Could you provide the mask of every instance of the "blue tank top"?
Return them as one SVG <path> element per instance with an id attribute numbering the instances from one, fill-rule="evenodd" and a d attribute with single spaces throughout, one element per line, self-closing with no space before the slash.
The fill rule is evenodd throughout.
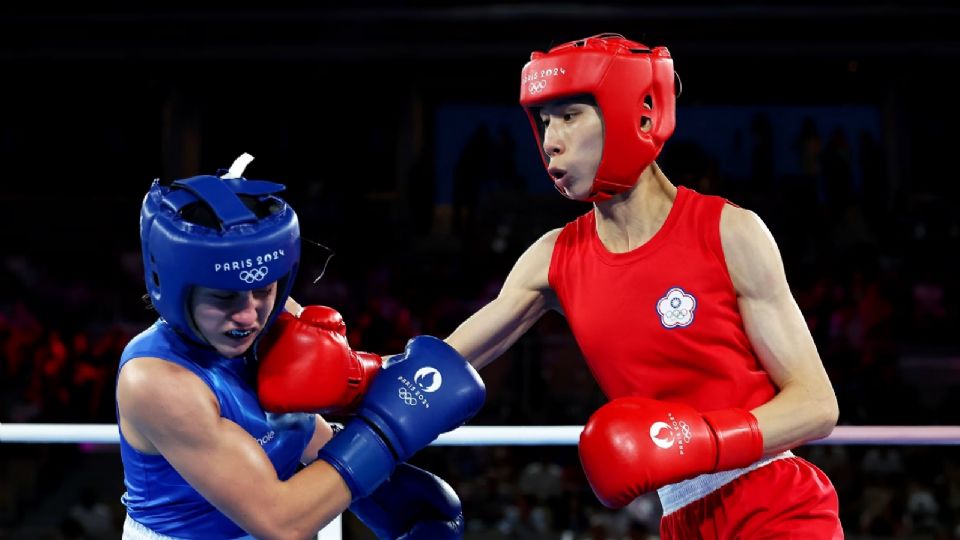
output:
<path id="1" fill-rule="evenodd" d="M 294 414 L 276 415 L 265 412 L 260 406 L 254 388 L 255 364 L 244 357 L 228 358 L 219 355 L 215 350 L 194 345 L 179 335 L 161 319 L 130 342 L 122 354 L 118 372 L 131 359 L 142 357 L 162 358 L 190 370 L 206 383 L 218 400 L 221 416 L 236 423 L 258 441 L 273 464 L 280 479 L 287 480 L 296 472 L 300 457 L 314 433 L 316 417 L 312 414 Z M 120 447 L 126 492 L 121 499 L 131 518 L 157 533 L 180 538 L 228 539 L 246 536 L 246 532 L 213 506 L 184 479 L 162 455 L 145 454 L 133 448 L 120 431 Z"/>

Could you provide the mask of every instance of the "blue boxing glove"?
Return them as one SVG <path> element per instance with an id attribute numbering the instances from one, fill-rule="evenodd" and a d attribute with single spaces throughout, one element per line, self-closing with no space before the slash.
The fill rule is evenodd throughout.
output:
<path id="1" fill-rule="evenodd" d="M 355 501 L 350 507 L 351 511 L 381 539 L 398 540 L 436 540 L 461 539 L 464 531 L 464 520 L 460 501 L 454 490 L 444 481 L 435 475 L 403 462 L 396 469 L 393 474 L 368 497 Z"/>
<path id="2" fill-rule="evenodd" d="M 479 375 L 459 353 L 441 340 L 430 336 L 419 336 L 409 341 L 403 354 L 392 357 L 381 367 L 380 372 L 372 382 L 352 421 L 319 451 L 318 457 L 333 466 L 345 480 L 354 500 L 368 496 L 381 483 L 387 479 L 397 463 L 405 461 L 417 451 L 431 443 L 440 434 L 459 427 L 479 410 L 485 398 L 485 388 Z"/>

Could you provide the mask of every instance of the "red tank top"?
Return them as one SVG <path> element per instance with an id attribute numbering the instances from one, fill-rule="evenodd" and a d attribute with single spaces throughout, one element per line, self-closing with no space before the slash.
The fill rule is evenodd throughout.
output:
<path id="1" fill-rule="evenodd" d="M 647 243 L 627 253 L 610 253 L 599 240 L 593 209 L 566 225 L 556 240 L 549 271 L 549 283 L 558 296 L 573 333 L 599 385 L 609 399 L 634 395 L 684 403 L 703 411 L 734 407 L 751 409 L 769 401 L 777 391 L 765 370 L 760 366 L 743 327 L 735 291 L 726 266 L 719 233 L 720 214 L 727 200 L 680 187 L 664 225 Z"/>

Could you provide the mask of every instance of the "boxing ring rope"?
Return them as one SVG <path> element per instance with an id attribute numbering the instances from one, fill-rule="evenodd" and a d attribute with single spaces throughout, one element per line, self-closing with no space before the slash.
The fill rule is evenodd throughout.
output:
<path id="1" fill-rule="evenodd" d="M 558 426 L 465 426 L 440 436 L 432 446 L 543 446 L 576 445 L 583 426 L 578 425 Z M 960 426 L 837 426 L 829 437 L 807 444 L 848 445 L 960 445 Z M 116 424 L 48 424 L 0 423 L 0 443 L 68 443 L 119 444 L 119 434 Z"/>
<path id="2" fill-rule="evenodd" d="M 559 426 L 465 426 L 440 436 L 431 446 L 543 446 L 576 445 L 583 427 L 578 425 Z M 848 445 L 960 445 L 960 426 L 839 426 L 827 437 L 807 444 Z M 0 444 L 17 443 L 119 444 L 119 435 L 117 424 L 54 424 L 0 423 Z M 317 534 L 317 540 L 342 540 L 342 515 L 338 517 Z"/>

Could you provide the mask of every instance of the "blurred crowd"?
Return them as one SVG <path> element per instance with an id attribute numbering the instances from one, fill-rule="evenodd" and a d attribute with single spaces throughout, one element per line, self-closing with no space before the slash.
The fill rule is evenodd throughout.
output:
<path id="1" fill-rule="evenodd" d="M 951 196 L 892 186 L 879 144 L 863 133 L 854 153 L 845 132 L 820 135 L 813 124 L 796 142 L 803 173 L 778 178 L 759 140 L 749 178 L 724 178 L 714 159 L 694 143 L 673 140 L 660 163 L 673 182 L 723 197 L 759 213 L 777 238 L 793 289 L 839 397 L 841 425 L 960 424 L 960 377 L 951 374 L 949 359 L 957 356 L 955 330 L 960 322 L 955 276 L 960 272 L 960 218 L 950 212 Z M 337 253 L 327 264 L 328 248 L 308 245 L 294 297 L 302 303 L 323 303 L 341 310 L 354 348 L 387 354 L 399 351 L 410 336 L 423 333 L 443 336 L 495 295 L 512 262 L 533 239 L 587 209 L 551 195 L 526 194 L 496 155 L 478 156 L 468 147 L 465 183 L 485 186 L 457 200 L 452 211 L 420 204 L 402 212 L 370 212 L 374 227 L 359 230 L 338 226 L 338 217 L 352 212 L 349 193 L 327 192 L 324 201 L 292 201 L 304 220 L 304 233 Z M 138 245 L 121 252 L 101 254 L 94 260 L 64 261 L 59 252 L 2 256 L 0 271 L 0 421 L 114 423 L 114 383 L 119 354 L 128 340 L 151 323 L 156 314 L 145 308 Z M 464 499 L 469 538 L 655 538 L 660 510 L 656 497 L 642 497 L 620 513 L 601 508 L 586 485 L 573 447 L 426 449 L 414 461 L 448 479 Z M 960 538 L 960 460 L 955 453 L 935 447 L 868 447 L 808 446 L 797 451 L 823 468 L 839 489 L 843 522 L 850 537 L 903 538 Z M 502 358 L 483 370 L 490 395 L 475 424 L 581 424 L 605 400 L 592 380 L 561 316 L 548 316 Z M 87 448 L 4 445 L 0 474 L 0 532 L 18 530 L 42 509 L 44 496 L 70 476 L 69 462 L 86 459 Z M 111 538 L 122 516 L 119 456 L 112 456 L 111 482 L 77 486 L 60 508 L 48 538 Z M 364 537 L 356 523 L 347 519 L 348 536 Z M 399 243 L 396 230 L 410 231 Z M 369 230 L 384 231 L 369 239 Z"/>

